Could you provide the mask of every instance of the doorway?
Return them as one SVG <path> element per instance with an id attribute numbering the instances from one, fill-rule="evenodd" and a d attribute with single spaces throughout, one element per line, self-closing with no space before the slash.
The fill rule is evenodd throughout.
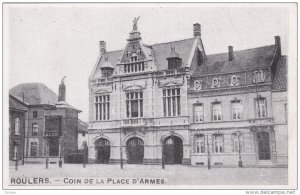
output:
<path id="1" fill-rule="evenodd" d="M 182 139 L 176 136 L 170 136 L 166 138 L 164 142 L 164 148 L 163 152 L 164 152 L 165 163 L 168 164 L 182 164 L 183 152 L 183 144 Z"/>
<path id="2" fill-rule="evenodd" d="M 134 138 L 131 138 L 127 141 L 126 146 L 127 162 L 130 164 L 141 164 L 143 163 L 144 153 L 144 144 L 143 140 L 137 137 L 132 137 Z"/>
<path id="3" fill-rule="evenodd" d="M 95 143 L 95 147 L 97 154 L 96 163 L 104 164 L 108 164 L 109 163 L 110 155 L 110 144 L 109 140 L 108 140 L 104 138 L 99 138 Z"/>
<path id="4" fill-rule="evenodd" d="M 271 158 L 270 141 L 269 137 L 269 133 L 267 132 L 259 132 L 257 133 L 258 147 L 258 156 L 259 160 L 270 160 Z"/>

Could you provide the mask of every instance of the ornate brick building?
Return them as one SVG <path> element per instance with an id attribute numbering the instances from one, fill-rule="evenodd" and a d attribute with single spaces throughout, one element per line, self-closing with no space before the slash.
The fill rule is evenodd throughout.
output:
<path id="1" fill-rule="evenodd" d="M 80 111 L 74 108 L 65 102 L 65 85 L 63 80 L 59 87 L 59 97 L 45 85 L 40 83 L 27 83 L 21 84 L 11 89 L 9 92 L 17 97 L 23 97 L 25 101 L 28 105 L 27 130 L 25 133 L 25 162 L 44 162 L 48 156 L 51 162 L 58 162 L 58 159 L 62 158 L 72 151 L 77 150 L 78 142 L 78 114 Z"/>
<path id="2" fill-rule="evenodd" d="M 137 18 L 135 20 L 124 50 L 106 52 L 106 42 L 100 40 L 100 55 L 89 79 L 89 158 L 91 162 L 106 163 L 119 163 L 121 159 L 128 163 L 137 163 L 152 164 L 161 163 L 163 158 L 166 163 L 207 165 L 209 158 L 212 165 L 236 165 L 242 161 L 244 165 L 256 165 L 260 164 L 269 165 L 287 164 L 287 98 L 286 57 L 281 55 L 280 37 L 276 36 L 274 45 L 267 46 L 239 51 L 234 51 L 232 46 L 228 46 L 228 53 L 206 55 L 201 35 L 201 28 L 200 24 L 194 24 L 193 29 L 194 34 L 192 38 L 165 43 L 150 45 L 144 44 L 137 26 Z"/>

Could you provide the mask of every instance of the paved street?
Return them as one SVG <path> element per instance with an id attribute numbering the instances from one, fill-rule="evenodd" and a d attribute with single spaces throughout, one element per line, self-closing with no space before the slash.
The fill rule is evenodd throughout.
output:
<path id="1" fill-rule="evenodd" d="M 120 165 L 90 164 L 84 169 L 82 165 L 74 164 L 64 164 L 62 168 L 58 168 L 58 164 L 53 164 L 49 165 L 49 169 L 45 169 L 45 165 L 40 164 L 36 165 L 31 164 L 18 167 L 20 168 L 16 172 L 13 166 L 10 166 L 10 178 L 25 177 L 37 177 L 60 178 L 68 177 L 69 178 L 114 178 L 166 178 L 168 184 L 174 185 L 178 184 L 185 185 L 261 185 L 283 185 L 287 184 L 287 168 L 213 168 L 209 170 L 205 167 L 195 167 L 180 165 L 166 165 L 166 169 L 162 170 L 160 165 L 131 165 L 125 164 L 123 170 L 120 169 Z"/>

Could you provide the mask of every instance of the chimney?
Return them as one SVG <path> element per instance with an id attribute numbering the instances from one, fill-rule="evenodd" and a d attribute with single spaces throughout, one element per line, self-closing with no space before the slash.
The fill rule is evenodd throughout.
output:
<path id="1" fill-rule="evenodd" d="M 58 102 L 63 101 L 65 101 L 65 96 L 66 90 L 64 82 L 64 80 L 66 76 L 65 75 L 61 81 L 61 84 L 59 86 L 59 91 Z"/>
<path id="2" fill-rule="evenodd" d="M 281 56 L 281 41 L 280 36 L 275 36 L 275 46 L 277 50 L 278 51 L 280 56 Z"/>
<path id="3" fill-rule="evenodd" d="M 106 42 L 104 41 L 100 41 L 100 53 L 102 54 L 106 53 Z"/>
<path id="4" fill-rule="evenodd" d="M 201 25 L 198 23 L 194 24 L 193 27 L 194 37 L 201 37 Z"/>
<path id="5" fill-rule="evenodd" d="M 234 60 L 233 47 L 234 46 L 228 46 L 228 57 L 229 61 L 230 61 Z"/>

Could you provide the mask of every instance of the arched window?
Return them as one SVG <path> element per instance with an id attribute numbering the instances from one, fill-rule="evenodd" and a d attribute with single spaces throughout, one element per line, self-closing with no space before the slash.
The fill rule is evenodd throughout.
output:
<path id="1" fill-rule="evenodd" d="M 15 133 L 18 134 L 19 134 L 20 122 L 20 120 L 18 116 L 16 119 L 15 117 Z"/>

